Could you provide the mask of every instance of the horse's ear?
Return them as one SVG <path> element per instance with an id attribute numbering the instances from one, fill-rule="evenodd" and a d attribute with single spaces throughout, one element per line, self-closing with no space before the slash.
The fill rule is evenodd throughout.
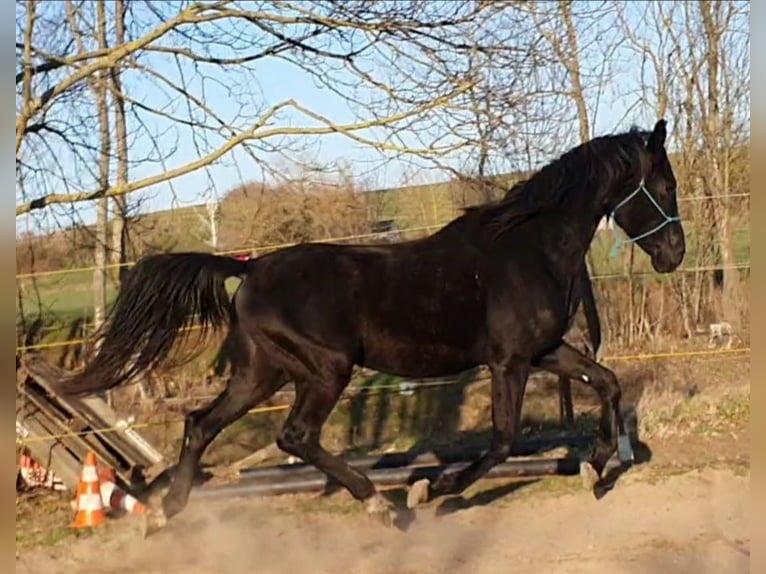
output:
<path id="1" fill-rule="evenodd" d="M 651 134 L 647 143 L 647 148 L 651 151 L 658 151 L 664 146 L 667 134 L 666 123 L 665 119 L 661 119 L 656 122 L 653 132 Z"/>

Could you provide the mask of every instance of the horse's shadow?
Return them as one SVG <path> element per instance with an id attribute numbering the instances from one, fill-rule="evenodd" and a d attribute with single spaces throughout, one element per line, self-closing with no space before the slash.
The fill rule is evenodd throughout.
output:
<path id="1" fill-rule="evenodd" d="M 462 411 L 466 404 L 470 386 L 479 380 L 482 371 L 474 369 L 461 374 L 453 384 L 440 387 L 422 387 L 379 373 L 367 377 L 355 388 L 362 389 L 348 402 L 345 432 L 347 447 L 341 455 L 350 458 L 378 450 L 392 439 L 391 433 L 415 437 L 414 444 L 404 452 L 409 459 L 427 453 L 433 454 L 441 466 L 456 462 L 454 455 L 456 445 L 471 450 L 473 454 L 460 460 L 467 462 L 474 459 L 491 444 L 491 429 L 460 430 Z M 598 427 L 598 410 L 579 412 L 574 429 L 563 429 L 555 417 L 523 416 L 521 426 L 523 430 L 514 450 L 514 455 L 543 456 L 554 449 L 561 450 L 564 458 L 586 459 L 595 443 L 595 431 Z M 620 478 L 630 467 L 647 463 L 652 459 L 651 449 L 638 436 L 638 417 L 636 407 L 643 394 L 645 377 L 641 372 L 628 372 L 622 378 L 624 416 L 634 453 L 633 465 L 611 465 L 593 490 L 594 497 L 601 498 L 612 490 Z M 503 484 L 472 494 L 448 497 L 435 501 L 437 517 L 479 506 L 484 506 L 545 478 L 513 478 Z M 408 487 L 424 475 L 414 466 L 403 486 L 383 489 L 382 493 L 394 504 L 403 523 L 400 527 L 407 528 L 416 514 L 405 507 Z M 541 383 L 534 385 L 535 399 L 556 403 L 557 378 L 541 373 Z M 326 497 L 343 489 L 336 481 L 328 480 L 319 496 Z M 218 357 L 217 371 L 223 371 L 230 351 L 225 340 Z M 583 387 L 574 396 L 593 401 L 592 392 Z M 431 468 L 428 473 L 432 480 L 444 471 Z M 384 454 L 372 469 L 383 467 Z"/>
<path id="2" fill-rule="evenodd" d="M 433 454 L 444 465 L 454 462 L 455 445 L 461 445 L 474 451 L 473 459 L 490 446 L 491 429 L 459 431 L 460 409 L 464 406 L 466 386 L 475 381 L 474 375 L 465 376 L 451 393 L 436 392 L 430 401 L 422 401 L 409 407 L 410 416 L 398 422 L 419 439 L 405 452 L 412 458 L 427 453 Z M 597 411 L 578 413 L 576 429 L 561 429 L 558 419 L 523 417 L 522 428 L 535 429 L 518 440 L 514 449 L 514 456 L 543 456 L 548 452 L 561 449 L 563 458 L 586 460 L 595 445 L 595 431 L 598 427 L 599 419 Z M 648 463 L 652 458 L 651 448 L 640 439 L 637 405 L 644 391 L 644 377 L 627 373 L 623 383 L 623 415 L 633 451 L 634 458 L 631 464 L 619 464 L 615 455 L 593 490 L 594 497 L 601 499 L 614 489 L 620 477 L 632 467 Z M 527 478 L 512 478 L 506 483 L 480 491 L 470 496 L 462 495 L 447 497 L 436 502 L 436 516 L 442 516 L 489 504 L 544 479 L 543 477 Z M 380 429 L 385 428 L 394 409 L 390 399 L 372 395 L 359 398 L 349 422 L 352 426 L 365 418 L 372 417 L 371 426 L 376 429 L 368 446 L 374 449 L 381 439 Z M 405 507 L 408 487 L 422 476 L 415 467 L 406 482 L 406 486 L 387 489 L 382 492 L 403 515 L 401 528 L 407 528 L 416 514 Z M 555 391 L 541 386 L 538 392 L 546 400 L 555 398 Z M 328 484 L 321 496 L 326 496 L 341 489 L 337 484 Z M 367 449 L 353 448 L 343 454 L 349 456 Z M 386 402 L 383 406 L 370 404 L 373 400 Z M 446 438 L 435 442 L 435 434 Z M 400 413 L 407 408 L 399 406 Z M 434 418 L 440 423 L 435 427 Z"/>

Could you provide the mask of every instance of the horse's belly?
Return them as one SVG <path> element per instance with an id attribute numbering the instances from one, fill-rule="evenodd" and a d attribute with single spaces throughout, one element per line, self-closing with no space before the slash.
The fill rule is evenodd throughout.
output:
<path id="1" fill-rule="evenodd" d="M 379 334 L 364 341 L 364 349 L 363 366 L 393 375 L 417 378 L 439 377 L 454 374 L 475 366 L 480 362 L 479 352 L 480 342 L 476 339 L 470 344 L 457 346 L 436 340 L 428 342 L 416 342 L 403 339 L 389 338 Z"/>
<path id="2" fill-rule="evenodd" d="M 476 366 L 480 363 L 475 360 L 470 360 L 465 357 L 452 357 L 446 359 L 414 357 L 410 360 L 406 359 L 391 361 L 384 357 L 375 357 L 364 361 L 361 366 L 394 376 L 417 378 L 427 378 L 451 376 Z"/>

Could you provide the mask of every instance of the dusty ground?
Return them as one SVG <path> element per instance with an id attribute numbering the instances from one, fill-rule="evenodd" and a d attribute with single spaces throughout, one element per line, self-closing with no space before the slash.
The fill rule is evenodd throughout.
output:
<path id="1" fill-rule="evenodd" d="M 421 507 L 417 519 L 406 532 L 385 530 L 370 522 L 339 494 L 321 508 L 307 496 L 276 500 L 246 499 L 194 502 L 172 527 L 144 541 L 140 537 L 138 520 L 115 522 L 97 535 L 47 549 L 21 551 L 15 571 L 35 573 L 167 573 L 183 571 L 188 574 L 328 572 L 347 571 L 381 574 L 482 572 L 633 573 L 660 571 L 668 573 L 736 573 L 749 571 L 750 525 L 749 507 L 749 470 L 730 466 L 659 477 L 650 469 L 636 469 L 622 478 L 616 488 L 600 501 L 578 488 L 578 479 L 548 479 L 510 493 L 507 481 L 474 495 L 474 506 L 437 518 L 434 507 Z M 487 506 L 480 503 L 496 497 L 497 491 L 508 493 Z"/>
<path id="2" fill-rule="evenodd" d="M 749 572 L 750 526 L 749 503 L 749 364 L 737 362 L 721 373 L 705 364 L 706 378 L 689 369 L 676 382 L 669 372 L 658 372 L 639 398 L 642 437 L 651 450 L 651 461 L 631 469 L 605 498 L 597 501 L 581 488 L 579 478 L 550 477 L 527 483 L 483 480 L 466 494 L 461 510 L 436 517 L 437 502 L 417 510 L 417 519 L 406 532 L 388 530 L 368 520 L 346 493 L 257 499 L 201 500 L 194 502 L 162 532 L 144 541 L 139 520 L 118 519 L 90 534 L 77 534 L 65 527 L 72 517 L 68 497 L 42 492 L 18 496 L 16 516 L 17 573 L 106 573 L 151 574 L 183 572 L 187 574 L 350 572 L 355 574 L 550 573 L 727 573 Z M 679 383 L 696 382 L 694 393 Z"/>

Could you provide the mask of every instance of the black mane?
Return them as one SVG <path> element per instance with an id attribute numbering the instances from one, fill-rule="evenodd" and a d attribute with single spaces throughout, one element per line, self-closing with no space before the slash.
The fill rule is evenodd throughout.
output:
<path id="1" fill-rule="evenodd" d="M 648 133 L 635 127 L 626 132 L 597 137 L 568 151 L 526 179 L 514 184 L 502 199 L 465 209 L 466 213 L 477 212 L 477 216 L 491 228 L 495 237 L 503 234 L 536 214 L 559 208 L 567 198 L 593 194 L 594 190 L 633 167 L 637 167 L 637 146 L 642 143 Z"/>

